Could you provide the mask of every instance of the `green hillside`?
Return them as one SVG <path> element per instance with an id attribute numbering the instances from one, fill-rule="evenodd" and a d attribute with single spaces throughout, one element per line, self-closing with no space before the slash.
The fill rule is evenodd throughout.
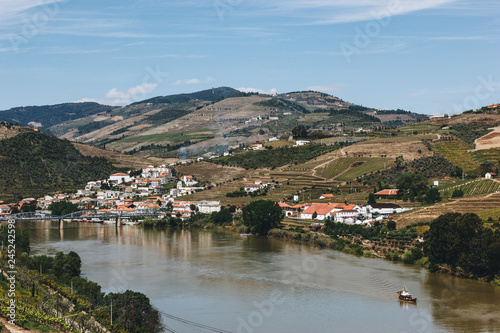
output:
<path id="1" fill-rule="evenodd" d="M 160 96 L 134 103 L 131 105 L 147 103 L 160 104 L 164 103 L 166 104 L 177 103 L 181 103 L 190 100 L 196 100 L 196 99 L 214 102 L 233 96 L 241 92 L 237 90 L 229 87 L 218 87 L 220 88 L 209 89 L 197 92 L 165 96 Z"/>
<path id="2" fill-rule="evenodd" d="M 0 141 L 0 191 L 0 199 L 7 201 L 29 196 L 36 197 L 57 191 L 74 190 L 83 186 L 89 181 L 106 178 L 117 169 L 105 158 L 88 157 L 84 156 L 75 148 L 71 142 L 38 132 L 28 132 Z"/>
<path id="3" fill-rule="evenodd" d="M 35 126 L 43 129 L 47 129 L 55 125 L 60 123 L 85 117 L 92 115 L 111 111 L 114 107 L 99 104 L 91 102 L 86 102 L 84 103 L 67 103 L 54 105 L 36 106 L 18 107 L 4 111 L 0 111 L 0 121 L 3 121 L 11 123 L 18 123 L 19 125 L 26 126 L 31 122 L 40 123 L 42 126 Z"/>

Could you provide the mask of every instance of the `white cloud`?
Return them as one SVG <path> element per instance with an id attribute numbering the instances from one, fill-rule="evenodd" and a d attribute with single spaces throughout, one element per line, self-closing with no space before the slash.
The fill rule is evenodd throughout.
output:
<path id="1" fill-rule="evenodd" d="M 262 89 L 253 88 L 249 87 L 241 87 L 236 89 L 242 92 L 248 93 L 249 92 L 256 92 L 260 94 L 267 94 L 271 95 L 273 94 L 277 94 L 277 89 L 275 88 L 273 88 L 268 91 L 266 91 Z"/>
<path id="2" fill-rule="evenodd" d="M 260 15 L 283 16 L 294 17 L 299 19 L 298 24 L 330 24 L 350 22 L 356 22 L 380 19 L 397 15 L 401 15 L 422 10 L 448 6 L 462 0 L 422 0 L 418 1 L 412 0 L 361 0 L 357 1 L 347 0 L 279 0 L 271 1 L 256 0 L 251 3 L 256 6 L 254 10 Z"/>
<path id="3" fill-rule="evenodd" d="M 157 83 L 144 83 L 134 87 L 129 88 L 128 90 L 124 92 L 120 91 L 116 88 L 112 88 L 106 95 L 106 97 L 110 104 L 115 105 L 126 105 L 144 99 L 148 93 L 150 93 L 155 90 L 158 85 Z"/>
<path id="4" fill-rule="evenodd" d="M 71 102 L 74 103 L 79 103 L 90 102 L 94 102 L 102 104 L 105 104 L 104 101 L 96 100 L 98 99 L 88 98 L 81 98 L 81 99 L 73 101 Z"/>
<path id="5" fill-rule="evenodd" d="M 203 80 L 195 78 L 189 79 L 178 80 L 172 84 L 176 85 L 187 85 L 198 84 L 207 83 L 215 81 L 216 80 L 212 77 L 207 77 L 207 78 Z"/>
<path id="6" fill-rule="evenodd" d="M 306 87 L 306 90 L 318 91 L 323 92 L 334 92 L 340 90 L 341 88 L 346 86 L 346 84 L 331 84 L 329 85 L 318 85 Z"/>
<path id="7" fill-rule="evenodd" d="M 0 3 L 0 19 L 1 25 L 8 25 L 18 23 L 25 14 L 27 12 L 35 8 L 42 6 L 47 6 L 53 4 L 57 4 L 63 0 L 2 0 Z M 53 12 L 56 7 L 52 8 L 47 7 L 45 10 L 46 14 Z"/>

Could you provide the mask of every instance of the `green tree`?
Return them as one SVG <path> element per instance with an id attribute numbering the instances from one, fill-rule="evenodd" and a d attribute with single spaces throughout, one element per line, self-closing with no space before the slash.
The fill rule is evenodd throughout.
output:
<path id="1" fill-rule="evenodd" d="M 161 316 L 158 310 L 151 305 L 148 297 L 141 293 L 128 290 L 123 293 L 109 293 L 105 298 L 104 302 L 109 305 L 113 300 L 113 322 L 120 324 L 128 332 L 132 332 L 135 327 L 135 332 L 140 333 L 156 333 L 163 332 L 165 328 L 161 320 Z"/>
<path id="2" fill-rule="evenodd" d="M 292 134 L 294 138 L 306 138 L 308 134 L 306 129 L 305 126 L 301 125 L 297 125 L 296 127 L 292 129 Z"/>
<path id="3" fill-rule="evenodd" d="M 61 216 L 75 212 L 79 210 L 79 209 L 78 205 L 67 201 L 60 201 L 58 202 L 53 202 L 49 205 L 48 209 L 55 215 Z"/>
<path id="4" fill-rule="evenodd" d="M 223 206 L 219 212 L 213 212 L 211 215 L 212 222 L 218 225 L 225 225 L 230 224 L 233 222 L 233 218 L 231 213 L 229 209 Z"/>
<path id="5" fill-rule="evenodd" d="M 29 233 L 25 230 L 16 227 L 13 229 L 9 229 L 8 226 L 3 226 L 0 230 L 1 235 L 1 239 L 5 248 L 7 247 L 7 244 L 10 244 L 8 235 L 9 235 L 9 230 L 13 230 L 10 233 L 11 235 L 15 235 L 15 244 L 14 242 L 16 253 L 25 253 L 29 254 L 30 250 L 30 238 Z"/>
<path id="6" fill-rule="evenodd" d="M 368 197 L 367 202 L 368 205 L 375 204 L 376 204 L 376 200 L 375 195 L 374 193 L 369 193 Z"/>
<path id="7" fill-rule="evenodd" d="M 470 244 L 476 233 L 482 226 L 481 218 L 474 214 L 447 213 L 432 221 L 429 229 L 424 236 L 425 241 L 424 246 L 424 253 L 429 259 L 429 263 L 432 265 L 447 264 L 455 268 L 462 256 L 470 251 Z"/>
<path id="8" fill-rule="evenodd" d="M 81 272 L 81 259 L 77 253 L 71 250 L 66 256 L 63 252 L 57 252 L 54 259 L 53 266 L 54 275 L 64 281 L 69 281 L 71 278 L 79 276 Z"/>
<path id="9" fill-rule="evenodd" d="M 407 192 L 411 193 L 409 197 L 417 195 L 422 195 L 428 190 L 427 179 L 423 176 L 419 174 L 409 173 L 404 173 L 399 176 L 396 182 L 396 185 L 399 191 L 398 192 L 401 196 Z"/>
<path id="10" fill-rule="evenodd" d="M 430 204 L 432 204 L 441 201 L 441 196 L 439 190 L 436 188 L 430 188 L 430 189 L 426 191 L 425 198 L 425 203 Z"/>
<path id="11" fill-rule="evenodd" d="M 455 189 L 453 192 L 451 197 L 453 198 L 457 198 L 465 196 L 464 195 L 464 193 L 462 189 Z"/>
<path id="12" fill-rule="evenodd" d="M 245 226 L 249 227 L 251 232 L 254 234 L 260 234 L 264 235 L 271 229 L 277 227 L 283 218 L 283 214 L 282 210 L 277 203 L 271 201 L 265 200 L 258 200 L 252 202 L 243 209 L 243 222 Z"/>
<path id="13" fill-rule="evenodd" d="M 391 220 L 387 222 L 387 229 L 390 230 L 395 230 L 396 228 L 396 222 Z"/>

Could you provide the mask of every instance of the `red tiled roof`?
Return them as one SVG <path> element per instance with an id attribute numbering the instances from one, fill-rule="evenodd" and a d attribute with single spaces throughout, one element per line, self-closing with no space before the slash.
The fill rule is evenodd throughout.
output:
<path id="1" fill-rule="evenodd" d="M 393 196 L 397 195 L 398 189 L 385 189 L 381 191 L 380 191 L 374 194 L 376 195 L 380 195 Z"/>

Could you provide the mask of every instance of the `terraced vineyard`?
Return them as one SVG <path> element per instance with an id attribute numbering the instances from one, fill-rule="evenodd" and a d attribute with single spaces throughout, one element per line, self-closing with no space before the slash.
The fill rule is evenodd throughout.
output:
<path id="1" fill-rule="evenodd" d="M 500 191 L 500 183 L 496 181 L 487 179 L 483 179 L 481 180 L 473 181 L 456 187 L 452 187 L 445 190 L 441 193 L 443 197 L 450 197 L 455 189 L 461 189 L 464 193 L 464 197 L 469 197 L 473 196 L 478 195 L 493 193 Z"/>
<path id="2" fill-rule="evenodd" d="M 394 159 L 390 158 L 369 158 L 363 163 L 355 166 L 346 172 L 339 176 L 336 180 L 343 181 L 349 181 L 356 178 L 369 173 L 391 167 L 394 163 Z"/>
<path id="3" fill-rule="evenodd" d="M 441 154 L 448 160 L 455 165 L 456 165 L 468 172 L 472 171 L 479 167 L 479 164 L 467 150 L 469 148 L 465 142 L 456 140 L 450 141 L 443 141 L 432 144 L 432 149 L 437 152 Z"/>
<path id="4" fill-rule="evenodd" d="M 480 163 L 487 161 L 499 161 L 500 159 L 500 148 L 492 148 L 490 149 L 489 149 L 473 151 L 472 154 L 475 160 L 476 160 Z"/>
<path id="5" fill-rule="evenodd" d="M 478 216 L 484 221 L 489 221 L 487 220 L 491 217 L 493 220 L 494 221 L 499 221 L 500 219 L 500 208 L 495 208 L 497 209 L 491 209 L 482 211 L 477 213 Z"/>
<path id="6" fill-rule="evenodd" d="M 443 214 L 450 212 L 467 213 L 485 213 L 489 215 L 485 218 L 490 217 L 491 213 L 486 211 L 496 210 L 500 205 L 500 193 L 491 193 L 493 194 L 482 195 L 466 198 L 454 200 L 428 207 L 419 208 L 403 214 L 397 214 L 393 216 L 398 225 L 398 228 L 417 222 L 429 222 Z"/>
<path id="7" fill-rule="evenodd" d="M 394 160 L 390 158 L 379 158 L 357 157 L 343 157 L 335 160 L 330 163 L 323 168 L 319 169 L 318 175 L 328 179 L 333 178 L 340 181 L 346 181 L 351 180 L 364 174 L 383 169 L 385 167 L 389 167 L 394 164 Z M 343 174 L 342 173 L 347 170 L 349 170 Z"/>
<path id="8" fill-rule="evenodd" d="M 348 157 L 343 158 L 339 158 L 331 162 L 323 168 L 318 170 L 318 175 L 328 179 L 333 178 L 337 176 L 348 168 L 353 164 L 359 162 L 365 162 L 368 158 Z"/>

